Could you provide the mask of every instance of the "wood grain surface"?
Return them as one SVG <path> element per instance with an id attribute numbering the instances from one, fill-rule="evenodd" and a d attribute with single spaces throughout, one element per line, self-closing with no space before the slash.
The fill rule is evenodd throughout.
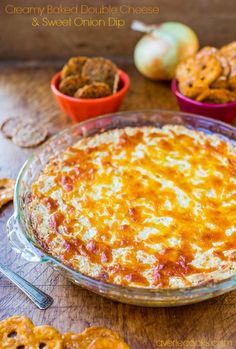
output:
<path id="1" fill-rule="evenodd" d="M 130 24 L 134 19 L 142 20 L 146 23 L 153 24 L 159 24 L 166 21 L 179 21 L 190 26 L 195 30 L 199 37 L 202 45 L 214 45 L 219 46 L 235 40 L 236 0 L 144 0 L 88 0 L 84 1 L 68 0 L 42 0 L 38 1 L 26 0 L 16 0 L 12 1 L 6 0 L 0 0 L 0 23 L 1 27 L 0 36 L 1 47 L 0 54 L 0 59 L 20 59 L 24 60 L 33 59 L 58 59 L 75 55 L 94 55 L 94 53 L 103 57 L 104 53 L 111 56 L 124 55 L 132 58 L 134 45 L 143 34 L 135 32 L 130 29 Z M 133 7 L 154 6 L 159 7 L 159 14 L 142 15 L 133 13 L 113 15 L 112 17 L 125 20 L 125 26 L 120 28 L 106 26 L 101 28 L 88 26 L 83 27 L 68 26 L 64 27 L 32 26 L 32 22 L 33 14 L 29 15 L 6 14 L 5 8 L 8 3 L 16 7 L 45 6 L 49 5 L 56 6 L 62 5 L 66 7 L 84 4 L 95 7 L 102 5 L 106 6 L 109 5 L 113 6 L 128 5 Z M 42 15 L 41 18 L 46 17 L 50 19 L 64 19 L 82 17 L 79 15 L 73 15 L 51 14 L 49 15 Z M 103 19 L 109 17 L 106 15 L 97 15 L 83 14 L 82 19 Z"/>
<path id="2" fill-rule="evenodd" d="M 12 251 L 7 240 L 5 225 L 13 210 L 12 203 L 0 210 L 0 260 L 46 292 L 53 296 L 54 304 L 45 311 L 39 310 L 15 287 L 4 277 L 0 275 L 0 319 L 17 314 L 22 314 L 30 317 L 37 325 L 46 323 L 54 326 L 63 332 L 68 331 L 80 331 L 89 326 L 107 326 L 119 332 L 133 349 L 176 348 L 216 348 L 220 349 L 236 347 L 236 291 L 214 299 L 190 306 L 170 308 L 148 308 L 125 305 L 108 300 L 75 286 L 45 264 L 35 264 L 26 262 L 18 255 Z M 57 107 L 50 92 L 49 82 L 51 77 L 58 69 L 60 64 L 48 65 L 32 64 L 28 63 L 24 65 L 0 65 L 0 101 L 1 105 L 0 120 L 2 121 L 9 116 L 31 116 L 45 123 L 52 134 L 71 124 L 69 120 Z M 122 109 L 127 110 L 149 108 L 178 109 L 168 84 L 155 83 L 142 78 L 133 67 L 121 62 L 117 63 L 130 74 L 132 83 L 130 90 L 123 104 Z M 0 177 L 8 177 L 15 178 L 19 170 L 32 151 L 20 149 L 0 134 Z"/>

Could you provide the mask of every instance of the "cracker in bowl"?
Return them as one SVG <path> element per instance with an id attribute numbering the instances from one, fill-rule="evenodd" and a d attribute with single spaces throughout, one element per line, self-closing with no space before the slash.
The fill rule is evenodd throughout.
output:
<path id="1" fill-rule="evenodd" d="M 77 90 L 83 87 L 88 84 L 89 84 L 90 80 L 86 77 L 82 77 L 81 75 L 72 75 L 67 77 L 60 82 L 59 87 L 60 92 L 64 93 L 65 95 L 72 96 L 76 93 Z"/>
<path id="2" fill-rule="evenodd" d="M 203 101 L 209 103 L 227 103 L 230 101 L 235 101 L 236 99 L 236 93 L 225 89 L 208 89 L 199 94 L 198 97 L 195 99 L 198 101 Z"/>
<path id="3" fill-rule="evenodd" d="M 92 99 L 104 97 L 109 96 L 111 93 L 110 87 L 106 83 L 98 82 L 99 83 L 95 83 L 87 85 L 86 85 L 78 90 L 74 95 L 74 97 L 81 98 Z"/>
<path id="4" fill-rule="evenodd" d="M 218 78 L 222 71 L 221 65 L 219 61 L 215 56 L 211 55 L 202 55 L 196 59 L 190 58 L 179 65 L 177 69 L 176 75 L 179 82 L 179 86 L 180 92 L 186 96 L 191 98 L 195 98 L 201 92 L 209 87 L 213 81 L 214 81 Z"/>
<path id="5" fill-rule="evenodd" d="M 77 98 L 91 99 L 96 98 L 100 98 L 108 96 L 113 94 L 117 92 L 119 83 L 119 77 L 118 70 L 115 64 L 108 59 L 101 57 L 90 58 L 84 57 L 72 57 L 66 64 L 63 68 L 61 74 L 61 80 L 59 85 L 59 89 L 63 94 Z"/>
<path id="6" fill-rule="evenodd" d="M 217 104 L 227 103 L 236 101 L 236 42 L 233 42 L 219 49 L 209 46 L 203 48 L 194 56 L 179 64 L 176 71 L 176 78 L 178 82 L 179 91 L 185 96 L 202 102 Z"/>
<path id="7" fill-rule="evenodd" d="M 116 65 L 109 60 L 99 57 L 98 58 L 94 58 L 87 61 L 82 70 L 82 76 L 85 76 L 89 78 L 92 82 L 102 82 L 108 84 L 112 92 L 115 93 L 117 88 L 117 69 Z"/>
<path id="8" fill-rule="evenodd" d="M 67 63 L 64 66 L 61 73 L 61 79 L 64 79 L 69 76 L 74 75 L 81 75 L 82 69 L 85 63 L 87 62 L 88 58 L 83 56 L 79 56 L 81 57 L 71 57 Z"/>

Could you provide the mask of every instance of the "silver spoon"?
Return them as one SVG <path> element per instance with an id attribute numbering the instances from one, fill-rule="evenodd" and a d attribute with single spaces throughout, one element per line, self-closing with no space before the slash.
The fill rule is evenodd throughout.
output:
<path id="1" fill-rule="evenodd" d="M 48 295 L 30 283 L 14 272 L 7 267 L 3 265 L 0 262 L 0 272 L 1 272 L 25 293 L 33 302 L 38 308 L 43 309 L 47 309 L 53 302 L 53 298 Z"/>

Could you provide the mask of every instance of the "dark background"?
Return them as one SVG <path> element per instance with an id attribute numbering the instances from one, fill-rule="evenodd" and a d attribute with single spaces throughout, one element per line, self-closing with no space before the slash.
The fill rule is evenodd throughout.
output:
<path id="1" fill-rule="evenodd" d="M 124 56 L 132 57 L 133 50 L 134 46 L 141 34 L 131 31 L 130 24 L 133 19 L 143 20 L 147 23 L 160 23 L 164 21 L 179 21 L 189 25 L 196 31 L 200 39 L 201 45 L 213 45 L 220 46 L 236 39 L 236 0 L 134 0 L 106 0 L 102 1 L 96 0 L 60 0 L 42 0 L 38 1 L 34 0 L 0 0 L 0 59 L 5 60 L 39 60 L 62 59 L 74 55 L 93 55 L 95 54 L 103 56 Z M 73 6 L 83 4 L 94 6 L 98 6 L 100 4 L 116 6 L 120 4 L 135 6 L 158 6 L 160 10 L 159 15 L 122 15 L 126 20 L 126 25 L 124 29 L 104 28 L 78 28 L 74 27 L 60 28 L 43 27 L 39 28 L 31 28 L 32 15 L 7 15 L 4 11 L 5 4 L 13 4 L 19 6 L 45 6 L 49 4 L 57 6 L 61 4 L 65 6 Z M 53 18 L 69 17 L 69 15 L 57 15 Z"/>

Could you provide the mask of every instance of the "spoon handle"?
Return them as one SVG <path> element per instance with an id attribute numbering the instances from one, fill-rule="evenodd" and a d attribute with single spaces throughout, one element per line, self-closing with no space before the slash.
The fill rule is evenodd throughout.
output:
<path id="1" fill-rule="evenodd" d="M 49 307 L 53 302 L 53 298 L 48 295 L 30 283 L 14 272 L 7 267 L 3 265 L 0 262 L 0 271 L 26 294 L 33 302 L 37 307 L 41 309 L 45 309 Z"/>

